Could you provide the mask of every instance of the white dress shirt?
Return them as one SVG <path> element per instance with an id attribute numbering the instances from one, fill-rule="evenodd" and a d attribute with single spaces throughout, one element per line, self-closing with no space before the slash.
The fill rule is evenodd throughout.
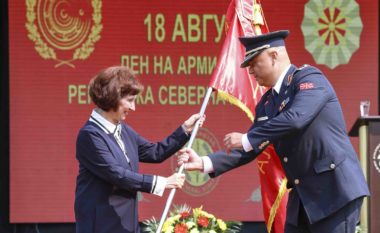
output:
<path id="1" fill-rule="evenodd" d="M 281 74 L 279 78 L 277 80 L 275 85 L 272 89 L 272 95 L 274 91 L 278 94 L 280 93 L 281 87 L 286 74 L 291 66 L 292 65 L 288 65 Z M 213 165 L 211 160 L 208 156 L 204 156 L 202 157 L 204 165 L 204 171 L 201 173 L 210 173 L 214 172 L 214 170 Z M 247 137 L 247 133 L 242 136 L 242 144 L 245 151 L 248 152 L 252 150 L 253 148 L 250 143 Z"/>
<path id="2" fill-rule="evenodd" d="M 102 116 L 98 113 L 99 109 L 94 109 L 89 120 L 89 121 L 93 122 L 99 126 L 106 134 L 113 134 L 119 146 L 123 152 L 128 163 L 130 163 L 128 156 L 125 149 L 125 146 L 122 140 L 121 135 L 121 131 L 122 127 L 120 122 L 116 125 L 115 125 L 107 120 Z M 167 178 L 159 176 L 154 176 L 153 181 L 153 183 L 151 193 L 160 196 L 162 196 L 164 192 L 167 181 Z"/>

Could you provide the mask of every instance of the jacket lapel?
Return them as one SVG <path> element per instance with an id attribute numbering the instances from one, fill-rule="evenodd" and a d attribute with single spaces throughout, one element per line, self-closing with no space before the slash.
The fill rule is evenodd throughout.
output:
<path id="1" fill-rule="evenodd" d="M 123 127 L 121 132 L 122 136 L 122 139 L 124 143 L 126 152 L 128 157 L 129 158 L 132 171 L 137 172 L 138 170 L 138 165 L 137 165 L 139 161 L 137 159 L 136 161 L 136 156 L 134 156 L 135 154 L 133 150 L 133 146 L 131 144 L 130 138 L 131 138 L 127 130 Z"/>
<path id="2" fill-rule="evenodd" d="M 290 96 L 290 93 L 288 93 L 289 86 L 287 84 L 289 75 L 293 74 L 294 72 L 297 68 L 293 65 L 292 64 L 285 76 L 282 83 L 279 95 L 277 99 L 276 105 L 275 105 L 273 113 L 272 118 L 276 116 L 279 112 L 280 107 L 283 102 Z"/>

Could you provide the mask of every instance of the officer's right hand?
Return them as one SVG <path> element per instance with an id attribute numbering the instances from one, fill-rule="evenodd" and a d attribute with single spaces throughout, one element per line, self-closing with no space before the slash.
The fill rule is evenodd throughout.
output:
<path id="1" fill-rule="evenodd" d="M 192 171 L 197 170 L 204 171 L 203 159 L 192 149 L 189 149 L 186 148 L 179 150 L 178 161 L 177 159 L 178 165 L 179 168 L 182 164 L 185 164 L 184 169 L 184 170 L 188 171 Z"/>

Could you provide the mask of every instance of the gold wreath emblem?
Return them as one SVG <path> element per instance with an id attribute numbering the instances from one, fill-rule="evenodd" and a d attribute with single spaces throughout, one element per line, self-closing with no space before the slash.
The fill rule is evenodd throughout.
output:
<path id="1" fill-rule="evenodd" d="M 221 177 L 219 175 L 216 179 L 212 179 L 206 174 L 201 174 L 200 171 L 184 171 L 186 178 L 186 182 L 181 190 L 188 194 L 192 196 L 202 196 L 206 195 L 212 191 L 217 185 Z M 199 156 L 205 156 L 221 150 L 220 144 L 214 134 L 210 131 L 203 127 L 198 129 L 199 130 L 196 138 L 192 147 Z M 173 156 L 171 157 L 172 167 L 172 172 L 178 172 L 177 164 L 177 160 L 178 152 Z"/>
<path id="2" fill-rule="evenodd" d="M 79 59 L 83 60 L 87 59 L 94 50 L 94 44 L 101 38 L 100 33 L 103 27 L 101 23 L 101 14 L 102 0 L 91 0 L 91 4 L 93 9 L 92 20 L 94 23 L 91 28 L 91 32 L 89 35 L 90 29 L 91 19 L 84 19 L 85 12 L 82 8 L 75 12 L 78 16 L 72 16 L 72 11 L 65 9 L 73 5 L 67 0 L 26 0 L 27 12 L 27 22 L 25 25 L 29 33 L 28 36 L 35 44 L 36 51 L 45 59 L 52 59 L 60 63 L 55 65 L 56 68 L 62 65 L 67 65 L 73 68 L 76 68 L 71 62 Z M 59 60 L 52 46 L 60 50 L 68 50 L 75 49 L 72 60 Z M 39 27 L 38 28 L 35 22 L 36 17 L 38 22 Z M 38 4 L 36 13 L 34 7 Z M 87 36 L 87 41 L 83 42 L 86 38 Z M 48 47 L 49 43 L 52 47 Z"/>

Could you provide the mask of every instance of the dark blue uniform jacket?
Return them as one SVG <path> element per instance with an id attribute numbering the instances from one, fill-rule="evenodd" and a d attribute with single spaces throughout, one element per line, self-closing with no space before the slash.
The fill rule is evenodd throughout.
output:
<path id="1" fill-rule="evenodd" d="M 356 154 L 347 135 L 343 114 L 337 97 L 333 88 L 321 71 L 314 67 L 308 66 L 298 69 L 292 64 L 284 79 L 275 105 L 273 100 L 272 89 L 266 92 L 256 107 L 256 115 L 253 126 L 249 129 L 247 136 L 253 150 L 247 153 L 240 149 L 233 149 L 230 155 L 226 155 L 224 151 L 209 155 L 214 167 L 214 173 L 210 174 L 212 178 L 230 170 L 248 163 L 255 159 L 266 147 L 272 143 L 278 156 L 282 162 L 282 166 L 288 180 L 288 188 L 292 188 L 289 197 L 287 208 L 287 221 L 297 227 L 299 207 L 301 200 L 311 224 L 312 224 L 330 215 L 349 202 L 359 197 L 369 195 L 369 190 Z M 293 74 L 292 78 L 288 86 L 288 76 Z"/>
<path id="2" fill-rule="evenodd" d="M 122 122 L 122 131 L 121 136 L 123 140 L 127 154 L 130 160 L 130 166 L 125 156 L 113 136 L 113 134 L 107 134 L 98 126 L 95 123 L 88 121 L 80 131 L 77 139 L 76 150 L 76 157 L 79 162 L 79 173 L 76 186 L 75 201 L 76 233 L 90 232 L 96 232 L 103 233 L 107 232 L 122 233 L 140 232 L 138 219 L 138 204 L 137 193 L 138 191 L 150 193 L 152 189 L 153 175 L 147 175 L 139 174 L 139 162 L 156 163 L 161 163 L 181 149 L 189 139 L 189 137 L 180 126 L 167 138 L 161 142 L 154 144 L 144 139 L 130 127 Z"/>

